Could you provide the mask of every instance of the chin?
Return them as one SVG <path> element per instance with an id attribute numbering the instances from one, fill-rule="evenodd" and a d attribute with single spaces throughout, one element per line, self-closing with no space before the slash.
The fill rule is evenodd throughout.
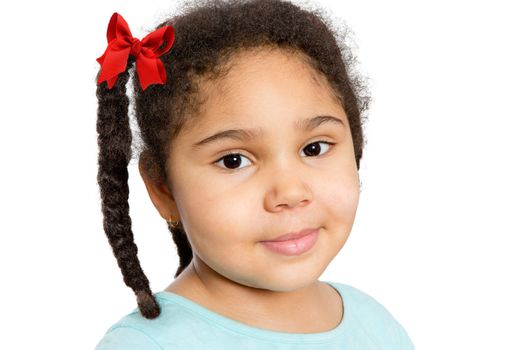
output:
<path id="1" fill-rule="evenodd" d="M 263 279 L 258 279 L 253 287 L 276 292 L 291 292 L 310 286 L 314 283 L 316 283 L 320 275 L 312 270 L 302 273 L 292 269 L 288 274 L 286 273 L 274 274 Z"/>
<path id="2" fill-rule="evenodd" d="M 299 290 L 308 287 L 317 282 L 317 278 L 312 278 L 314 279 L 297 281 L 294 284 L 294 281 L 288 281 L 274 285 L 270 288 L 267 289 L 276 292 L 291 292 Z"/>

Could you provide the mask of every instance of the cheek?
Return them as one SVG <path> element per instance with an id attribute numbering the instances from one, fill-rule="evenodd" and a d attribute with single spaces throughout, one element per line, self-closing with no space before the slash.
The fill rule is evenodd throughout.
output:
<path id="1" fill-rule="evenodd" d="M 255 202 L 248 191 L 234 186 L 229 188 L 223 184 L 210 184 L 210 180 L 202 182 L 197 176 L 186 180 L 186 189 L 180 193 L 180 212 L 190 239 L 195 246 L 195 249 L 206 248 L 206 246 L 217 247 L 221 246 L 230 249 L 235 249 L 236 245 L 249 242 L 251 234 L 256 232 L 246 227 L 246 223 L 250 223 L 254 215 L 254 210 L 252 206 Z"/>
<path id="2" fill-rule="evenodd" d="M 359 200 L 360 191 L 359 190 L 359 181 L 357 173 L 353 168 L 351 164 L 345 164 L 349 167 L 340 170 L 328 173 L 323 179 L 323 181 L 317 189 L 315 194 L 323 208 L 328 213 L 329 224 L 342 227 L 349 232 L 353 223 Z"/>
<path id="3" fill-rule="evenodd" d="M 253 269 L 260 264 L 257 255 L 252 252 L 258 238 L 257 231 L 253 226 L 255 209 L 245 203 L 257 203 L 249 198 L 247 193 L 239 190 L 215 192 L 206 187 L 205 191 L 198 190 L 199 196 L 192 190 L 191 197 L 187 197 L 184 203 L 186 215 L 183 217 L 190 242 L 194 251 L 207 265 L 220 274 L 232 280 L 249 283 L 243 280 L 244 276 L 258 275 Z"/>

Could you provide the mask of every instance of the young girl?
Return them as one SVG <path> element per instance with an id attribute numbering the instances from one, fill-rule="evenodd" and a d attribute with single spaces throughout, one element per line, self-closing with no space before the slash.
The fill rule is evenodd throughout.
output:
<path id="1" fill-rule="evenodd" d="M 360 79 L 349 71 L 353 59 L 319 13 L 308 12 L 289 2 L 277 0 L 234 1 L 213 1 L 187 7 L 184 14 L 166 21 L 141 40 L 133 37 L 125 20 L 115 12 L 108 27 L 108 48 L 98 60 L 102 67 L 97 78 L 99 162 L 98 181 L 101 191 L 104 228 L 126 283 L 137 295 L 138 308 L 112 325 L 97 345 L 97 349 L 408 349 L 414 348 L 405 330 L 381 304 L 360 290 L 345 284 L 317 280 L 346 242 L 353 224 L 360 192 L 358 171 L 363 147 L 362 122 L 368 99 Z M 181 260 L 173 283 L 153 295 L 137 257 L 128 205 L 127 167 L 132 154 L 126 88 L 130 68 L 132 73 L 134 107 L 143 143 L 138 167 L 153 203 L 168 225 Z"/>

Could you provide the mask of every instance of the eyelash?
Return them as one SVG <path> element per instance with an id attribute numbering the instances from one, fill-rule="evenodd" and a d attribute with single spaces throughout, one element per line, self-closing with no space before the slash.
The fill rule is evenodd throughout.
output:
<path id="1" fill-rule="evenodd" d="M 320 140 L 309 143 L 305 147 L 305 148 L 310 145 L 312 144 L 321 143 L 327 144 L 331 146 L 325 153 L 321 154 L 316 157 L 319 157 L 327 153 L 332 149 L 335 144 L 334 142 L 330 142 L 325 140 Z M 213 164 L 216 164 L 220 162 L 226 158 L 226 157 L 234 155 L 238 155 L 247 158 L 247 157 L 242 154 L 238 152 L 232 152 L 227 154 L 226 154 L 220 158 L 213 162 Z M 236 171 L 241 169 L 243 168 L 238 168 L 232 169 L 220 166 L 221 169 L 230 172 Z"/>

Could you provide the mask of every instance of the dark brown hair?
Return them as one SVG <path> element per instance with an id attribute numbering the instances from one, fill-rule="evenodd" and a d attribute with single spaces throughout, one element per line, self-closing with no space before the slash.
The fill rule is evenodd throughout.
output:
<path id="1" fill-rule="evenodd" d="M 139 149 L 141 166 L 156 184 L 167 183 L 166 163 L 169 153 L 169 142 L 178 135 L 183 126 L 195 121 L 204 100 L 198 92 L 201 79 L 216 80 L 228 73 L 230 58 L 242 50 L 276 48 L 294 53 L 327 78 L 333 94 L 345 110 L 350 125 L 358 170 L 363 148 L 363 113 L 367 110 L 370 99 L 364 82 L 353 69 L 356 59 L 344 41 L 344 35 L 335 30 L 320 10 L 308 11 L 287 1 L 277 0 L 231 1 L 207 0 L 186 2 L 183 13 L 159 24 L 156 29 L 169 24 L 175 28 L 175 41 L 171 49 L 160 58 L 166 70 L 167 83 L 152 85 L 142 91 L 133 64 L 136 60 L 130 55 L 126 71 L 121 74 L 111 90 L 105 81 L 97 86 L 98 110 L 97 126 L 99 153 L 99 169 L 97 178 L 102 199 L 103 227 L 123 275 L 125 284 L 135 292 L 140 312 L 145 318 L 154 319 L 160 314 L 160 308 L 152 294 L 148 280 L 140 265 L 131 227 L 128 199 L 129 192 L 127 167 L 132 156 L 132 135 L 128 113 L 129 100 L 126 94 L 126 85 L 132 72 L 134 111 L 140 131 L 141 144 Z M 193 253 L 182 224 L 175 227 L 168 226 L 178 251 L 180 262 L 175 278 L 188 266 L 192 259 Z"/>

